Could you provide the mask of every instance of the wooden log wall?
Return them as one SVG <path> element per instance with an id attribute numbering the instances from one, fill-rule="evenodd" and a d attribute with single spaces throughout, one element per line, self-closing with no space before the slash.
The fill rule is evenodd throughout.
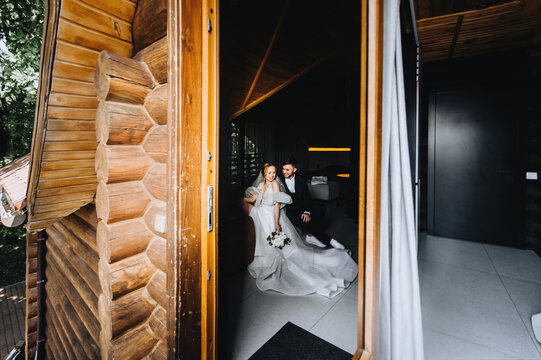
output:
<path id="1" fill-rule="evenodd" d="M 132 23 L 136 7 L 136 0 L 105 1 L 101 0 L 61 0 L 56 39 L 46 39 L 55 48 L 48 101 L 44 101 L 43 119 L 39 119 L 33 148 L 42 158 L 34 158 L 29 186 L 29 230 L 33 231 L 43 229 L 87 204 L 93 201 L 97 183 L 94 165 L 94 156 L 97 145 L 94 121 L 99 102 L 93 88 L 94 72 L 100 51 L 107 50 L 128 57 L 132 56 Z M 115 82 L 110 86 L 122 89 L 122 85 Z M 42 76 L 45 76 L 46 69 L 42 69 Z M 48 91 L 40 87 L 40 91 Z"/>
<path id="2" fill-rule="evenodd" d="M 102 359 L 138 359 L 142 358 L 167 359 L 167 346 L 166 239 L 166 207 L 167 185 L 166 181 L 167 143 L 167 101 L 168 97 L 167 68 L 166 12 L 162 11 L 167 6 L 164 0 L 141 0 L 138 4 L 133 24 L 156 24 L 145 31 L 140 26 L 133 36 L 145 36 L 139 43 L 146 45 L 134 57 L 130 58 L 109 52 L 102 52 L 97 62 L 94 85 L 99 101 L 96 117 L 96 135 L 98 142 L 95 167 L 98 180 L 96 195 L 96 206 L 98 219 L 97 232 L 97 249 L 99 256 L 99 277 L 103 291 L 98 300 L 98 311 L 101 325 L 100 340 Z M 164 26 L 156 26 L 161 20 Z"/>
<path id="3" fill-rule="evenodd" d="M 95 359 L 100 358 L 100 337 L 101 326 L 99 316 L 98 300 L 102 294 L 102 290 L 99 279 L 99 256 L 97 250 L 96 235 L 97 221 L 96 210 L 94 204 L 89 204 L 78 211 L 56 222 L 46 229 L 47 234 L 46 275 L 46 347 L 47 357 L 58 359 Z M 29 346 L 36 343 L 30 339 L 32 332 L 28 328 Z M 29 350 L 28 356 L 32 355 Z"/>

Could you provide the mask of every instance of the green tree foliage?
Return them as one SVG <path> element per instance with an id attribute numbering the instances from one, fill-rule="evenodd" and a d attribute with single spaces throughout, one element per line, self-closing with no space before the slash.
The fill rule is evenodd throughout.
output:
<path id="1" fill-rule="evenodd" d="M 30 152 L 39 72 L 39 61 L 43 27 L 43 17 L 44 7 L 41 0 L 1 0 L 0 5 L 0 165 L 2 166 L 10 162 L 15 158 Z"/>
<path id="2" fill-rule="evenodd" d="M 24 280 L 25 276 L 26 246 L 25 233 L 24 226 L 9 228 L 0 225 L 0 286 L 11 284 Z"/>
<path id="3" fill-rule="evenodd" d="M 43 26 L 43 18 L 44 8 L 42 0 L 0 0 L 0 166 L 4 166 L 16 158 L 28 153 L 31 147 L 39 71 L 39 63 Z M 0 225 L 0 286 L 24 280 L 25 272 L 25 230 L 23 226 L 15 228 L 7 228 Z"/>

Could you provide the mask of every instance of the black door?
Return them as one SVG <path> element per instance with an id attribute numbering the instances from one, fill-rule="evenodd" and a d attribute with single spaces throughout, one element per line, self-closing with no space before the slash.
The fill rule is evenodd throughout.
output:
<path id="1" fill-rule="evenodd" d="M 429 112 L 428 197 L 428 233 L 440 236 L 511 246 L 519 246 L 515 238 L 516 211 L 515 162 L 515 123 L 509 108 L 509 98 L 498 92 L 484 89 L 484 90 L 433 93 L 430 99 Z"/>

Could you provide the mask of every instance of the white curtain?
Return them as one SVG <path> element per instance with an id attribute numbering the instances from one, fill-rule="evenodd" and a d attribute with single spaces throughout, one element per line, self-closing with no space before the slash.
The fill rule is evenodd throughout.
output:
<path id="1" fill-rule="evenodd" d="M 384 12 L 383 88 L 382 139 L 382 161 L 380 249 L 380 277 L 378 342 L 376 352 L 378 360 L 424 360 L 417 254 L 417 241 L 414 216 L 414 209 L 406 119 L 406 113 L 399 10 L 399 0 L 385 0 Z"/>

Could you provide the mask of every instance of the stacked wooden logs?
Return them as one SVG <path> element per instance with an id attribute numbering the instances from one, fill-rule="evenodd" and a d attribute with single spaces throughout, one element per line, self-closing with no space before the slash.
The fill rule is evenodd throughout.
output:
<path id="1" fill-rule="evenodd" d="M 98 268 L 98 256 L 96 238 L 97 217 L 94 204 L 89 204 L 76 212 L 56 222 L 46 230 L 47 234 L 46 275 L 47 280 L 46 287 L 46 309 L 47 328 L 46 332 L 48 352 L 56 358 L 73 359 L 94 359 L 100 357 L 100 322 L 98 308 L 98 300 L 102 292 L 99 279 Z"/>
<path id="2" fill-rule="evenodd" d="M 165 268 L 166 256 L 165 225 L 167 140 L 166 133 L 168 87 L 163 82 L 163 76 L 158 76 L 143 60 L 149 53 L 155 57 L 155 52 L 142 50 L 137 58 L 132 59 L 106 52 L 100 54 L 95 73 L 95 89 L 100 102 L 96 116 L 96 133 L 99 143 L 96 153 L 96 170 L 98 181 L 96 196 L 96 207 L 99 220 L 97 231 L 97 244 L 99 255 L 99 274 L 103 291 L 98 301 L 98 308 L 101 325 L 100 341 L 103 359 L 130 358 L 140 358 L 153 354 L 153 358 L 164 358 L 167 348 Z M 167 64 L 167 54 L 163 58 Z"/>

